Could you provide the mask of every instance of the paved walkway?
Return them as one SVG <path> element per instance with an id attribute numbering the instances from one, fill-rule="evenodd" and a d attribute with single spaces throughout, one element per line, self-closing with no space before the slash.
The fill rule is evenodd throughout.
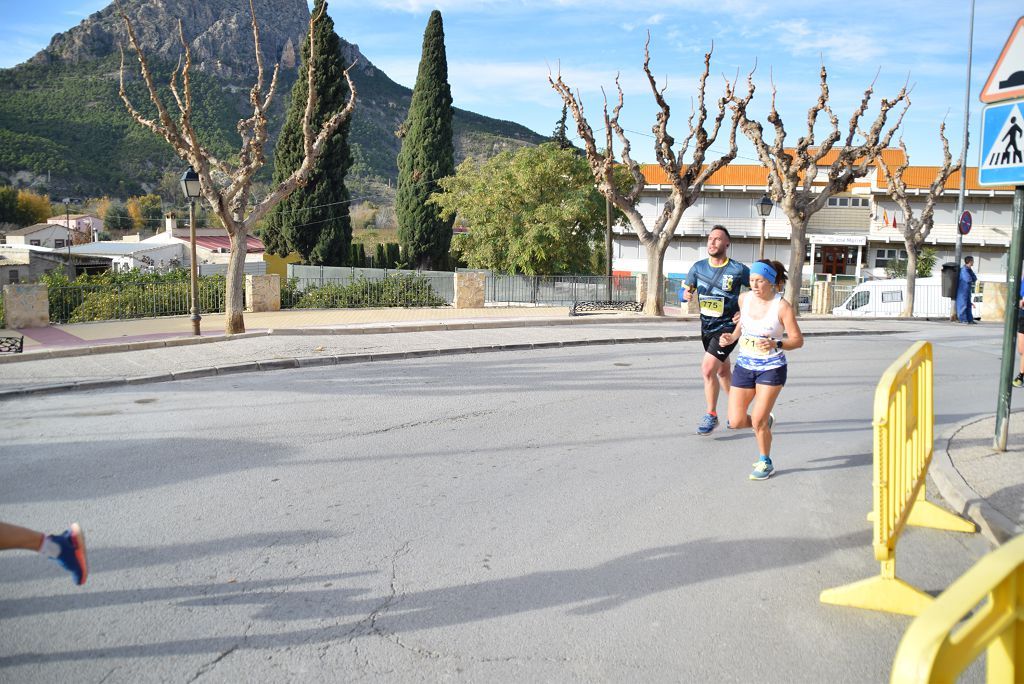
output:
<path id="1" fill-rule="evenodd" d="M 25 335 L 25 353 L 0 356 L 0 401 L 10 401 L 24 395 L 290 368 L 380 361 L 425 356 L 533 349 L 596 344 L 649 343 L 699 339 L 697 318 L 669 308 L 664 318 L 611 313 L 569 317 L 565 306 L 473 309 L 381 309 L 286 311 L 245 315 L 246 334 L 224 336 L 222 313 L 203 316 L 203 336 L 192 337 L 189 317 L 87 323 L 0 332 L 0 336 L 15 334 Z M 1024 531 L 1024 427 L 1021 420 L 1011 420 L 1008 452 L 993 451 L 994 416 L 986 414 L 960 424 L 948 434 L 938 436 L 931 476 L 949 506 L 974 520 L 991 541 L 998 543 Z M 912 329 L 918 322 L 889 319 L 869 320 L 806 316 L 800 320 L 806 336 L 897 333 Z"/>

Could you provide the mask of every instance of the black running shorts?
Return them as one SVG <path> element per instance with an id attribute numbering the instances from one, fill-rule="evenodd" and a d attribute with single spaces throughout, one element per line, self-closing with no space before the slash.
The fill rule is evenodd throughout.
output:
<path id="1" fill-rule="evenodd" d="M 727 360 L 731 352 L 738 345 L 738 340 L 728 345 L 721 345 L 719 340 L 720 336 L 726 332 L 732 331 L 715 331 L 717 332 L 706 334 L 702 334 L 702 341 L 705 351 L 719 360 L 723 362 Z"/>

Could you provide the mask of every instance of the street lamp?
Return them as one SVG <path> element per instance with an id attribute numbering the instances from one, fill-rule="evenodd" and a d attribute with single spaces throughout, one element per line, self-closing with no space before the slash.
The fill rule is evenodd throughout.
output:
<path id="1" fill-rule="evenodd" d="M 766 217 L 771 213 L 774 204 L 766 192 L 757 203 L 758 212 L 761 218 L 761 226 L 759 250 L 759 259 L 764 259 L 765 235 L 765 227 Z"/>
<path id="2" fill-rule="evenodd" d="M 200 325 L 201 317 L 199 313 L 197 261 L 196 249 L 195 210 L 195 199 L 200 196 L 200 177 L 190 165 L 180 178 L 180 186 L 183 193 L 189 200 L 190 260 L 190 282 L 191 320 L 194 335 L 200 335 Z"/>

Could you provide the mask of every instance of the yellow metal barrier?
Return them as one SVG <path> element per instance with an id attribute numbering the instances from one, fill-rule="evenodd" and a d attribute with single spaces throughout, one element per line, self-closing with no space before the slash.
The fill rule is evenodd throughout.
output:
<path id="1" fill-rule="evenodd" d="M 925 500 L 925 480 L 932 456 L 934 436 L 933 371 L 932 346 L 927 342 L 916 342 L 884 372 L 876 389 L 874 405 L 873 512 L 868 516 L 873 522 L 873 545 L 875 557 L 881 564 L 881 575 L 855 583 L 823 591 L 819 598 L 824 603 L 918 616 L 933 598 L 895 576 L 895 547 L 906 524 L 954 531 L 975 532 L 973 524 Z"/>
<path id="2" fill-rule="evenodd" d="M 896 652 L 891 678 L 893 684 L 955 682 L 961 673 L 985 650 L 987 679 L 990 684 L 1024 682 L 1024 534 L 985 556 L 938 597 L 908 628 Z"/>

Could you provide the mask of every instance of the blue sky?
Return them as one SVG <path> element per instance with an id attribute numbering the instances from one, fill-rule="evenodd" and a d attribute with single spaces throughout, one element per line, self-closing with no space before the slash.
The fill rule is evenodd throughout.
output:
<path id="1" fill-rule="evenodd" d="M 862 0 L 852 3 L 728 0 L 629 0 L 439 0 L 335 0 L 328 5 L 340 36 L 358 45 L 367 58 L 401 84 L 413 86 L 425 23 L 432 8 L 443 11 L 450 81 L 456 106 L 494 117 L 515 121 L 547 136 L 560 115 L 561 102 L 547 82 L 548 71 L 560 69 L 565 81 L 581 92 L 593 127 L 599 127 L 603 87 L 612 95 L 616 73 L 620 73 L 626 100 L 621 121 L 630 132 L 636 159 L 654 162 L 650 129 L 656 110 L 641 67 L 646 33 L 651 32 L 652 68 L 674 110 L 669 132 L 682 139 L 704 52 L 715 41 L 708 95 L 719 96 L 723 76 L 744 78 L 755 63 L 758 91 L 750 111 L 763 119 L 774 79 L 778 107 L 793 143 L 806 127 L 806 109 L 816 100 L 818 69 L 823 60 L 829 71 L 833 109 L 844 125 L 877 72 L 875 98 L 894 95 L 908 78 L 913 87 L 912 105 L 904 121 L 904 136 L 914 164 L 936 164 L 942 155 L 936 131 L 944 116 L 954 158 L 961 151 L 970 0 Z M 0 0 L 0 68 L 19 64 L 47 45 L 52 35 L 65 30 L 108 4 L 108 0 Z M 971 92 L 969 165 L 977 165 L 981 105 L 977 96 L 1016 20 L 1024 11 L 1019 0 L 976 0 Z M 751 146 L 741 142 L 739 162 L 756 163 Z"/>

